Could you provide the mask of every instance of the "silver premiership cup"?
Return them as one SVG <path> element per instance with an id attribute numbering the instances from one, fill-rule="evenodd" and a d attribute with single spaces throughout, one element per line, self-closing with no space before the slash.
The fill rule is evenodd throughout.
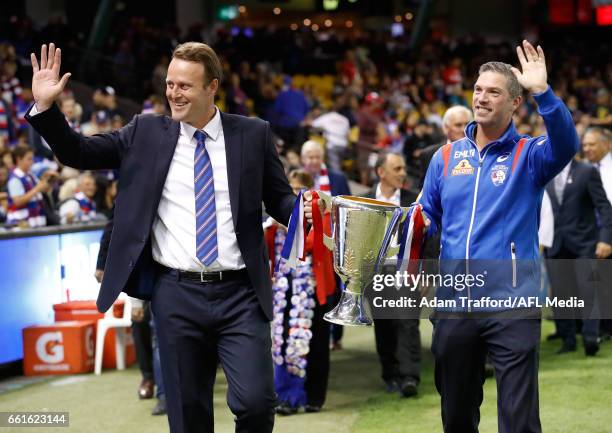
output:
<path id="1" fill-rule="evenodd" d="M 351 196 L 340 196 L 332 197 L 317 190 L 318 195 L 325 202 L 327 210 L 331 208 L 332 226 L 332 237 L 323 236 L 324 243 L 328 249 L 333 251 L 334 270 L 341 278 L 345 286 L 338 305 L 324 316 L 325 320 L 337 324 L 353 326 L 368 326 L 372 324 L 372 319 L 364 307 L 364 291 L 371 282 L 386 258 L 396 255 L 399 250 L 399 245 L 391 245 L 391 241 L 397 232 L 400 222 L 406 217 L 407 209 L 389 203 L 371 199 Z"/>

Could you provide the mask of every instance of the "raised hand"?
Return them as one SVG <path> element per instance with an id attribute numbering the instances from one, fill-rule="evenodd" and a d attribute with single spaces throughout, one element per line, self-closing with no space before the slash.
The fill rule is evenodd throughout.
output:
<path id="1" fill-rule="evenodd" d="M 513 67 L 512 70 L 521 85 L 527 90 L 532 93 L 540 93 L 545 91 L 548 87 L 546 65 L 543 49 L 538 44 L 537 50 L 525 39 L 522 46 L 517 46 L 517 55 L 521 66 L 522 72 Z"/>
<path id="2" fill-rule="evenodd" d="M 61 61 L 61 50 L 55 47 L 54 43 L 50 43 L 47 52 L 47 47 L 44 43 L 41 48 L 40 66 L 34 53 L 31 53 L 31 59 L 33 71 L 32 86 L 33 97 L 38 111 L 43 111 L 49 108 L 61 93 L 66 85 L 71 73 L 65 73 L 61 78 L 59 77 Z"/>

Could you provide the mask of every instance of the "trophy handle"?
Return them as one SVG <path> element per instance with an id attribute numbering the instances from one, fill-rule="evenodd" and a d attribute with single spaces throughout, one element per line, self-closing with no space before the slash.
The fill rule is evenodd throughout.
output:
<path id="1" fill-rule="evenodd" d="M 331 211 L 332 203 L 332 196 L 326 193 L 321 191 L 317 191 L 319 198 L 325 203 L 325 207 Z M 334 244 L 333 235 L 333 229 L 332 232 L 332 238 L 323 233 L 323 242 L 326 247 L 331 251 L 333 251 Z"/>
<path id="2" fill-rule="evenodd" d="M 386 258 L 390 258 L 398 254 L 400 250 L 400 245 L 398 244 L 396 245 L 389 246 L 389 247 L 387 251 Z"/>
<path id="3" fill-rule="evenodd" d="M 388 249 L 387 250 L 386 258 L 394 257 L 395 255 L 399 254 L 400 248 L 401 247 L 400 243 L 398 243 L 394 245 L 389 245 Z M 412 206 L 408 207 L 401 207 L 402 215 L 400 219 L 398 224 L 401 224 L 405 222 L 408 214 L 412 207 Z"/>
<path id="4" fill-rule="evenodd" d="M 409 213 L 413 206 L 408 206 L 410 207 L 401 207 L 402 212 L 402 216 L 400 220 L 400 223 L 406 222 L 405 221 Z"/>

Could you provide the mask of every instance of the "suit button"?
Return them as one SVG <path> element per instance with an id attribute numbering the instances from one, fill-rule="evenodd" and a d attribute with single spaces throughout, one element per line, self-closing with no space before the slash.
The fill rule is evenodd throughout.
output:
<path id="1" fill-rule="evenodd" d="M 130 268 L 134 267 L 134 263 L 133 260 L 130 260 L 129 265 Z"/>
<path id="2" fill-rule="evenodd" d="M 240 235 L 240 233 L 241 232 L 237 231 L 235 232 L 236 236 Z"/>

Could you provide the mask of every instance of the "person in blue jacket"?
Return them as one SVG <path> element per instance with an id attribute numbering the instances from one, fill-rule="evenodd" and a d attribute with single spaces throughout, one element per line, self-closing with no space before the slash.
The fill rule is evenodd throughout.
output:
<path id="1" fill-rule="evenodd" d="M 540 206 L 545 185 L 572 159 L 579 147 L 579 140 L 569 111 L 548 85 L 544 53 L 541 47 L 534 48 L 528 41 L 516 48 L 521 70 L 501 62 L 490 62 L 482 65 L 474 88 L 473 103 L 474 121 L 467 125 L 465 137 L 442 147 L 434 155 L 426 176 L 420 202 L 426 215 L 430 234 L 441 229 L 441 274 L 450 274 L 455 278 L 452 286 L 439 285 L 436 295 L 439 300 L 453 301 L 436 310 L 431 318 L 434 325 L 432 349 L 435 359 L 435 384 L 441 396 L 442 422 L 446 433 L 477 433 L 480 416 L 479 408 L 482 403 L 485 359 L 488 355 L 495 369 L 498 393 L 499 433 L 541 432 L 538 397 L 538 358 L 541 324 L 539 311 L 528 304 L 539 294 L 538 237 Z M 521 104 L 523 89 L 527 90 L 536 101 L 548 135 L 536 137 L 520 136 L 512 121 L 513 114 Z"/>

